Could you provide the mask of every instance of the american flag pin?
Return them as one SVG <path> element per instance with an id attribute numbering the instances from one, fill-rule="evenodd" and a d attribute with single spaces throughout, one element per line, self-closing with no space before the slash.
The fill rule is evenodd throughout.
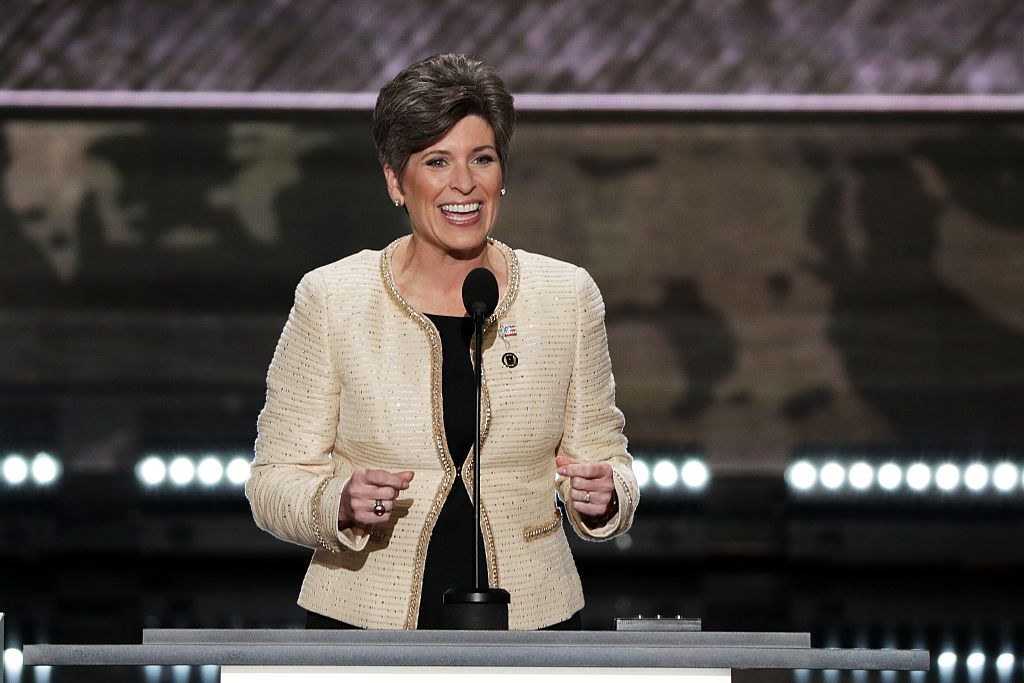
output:
<path id="1" fill-rule="evenodd" d="M 512 324 L 504 324 L 500 326 L 500 332 L 502 337 L 512 337 L 517 336 L 517 332 L 516 325 Z"/>

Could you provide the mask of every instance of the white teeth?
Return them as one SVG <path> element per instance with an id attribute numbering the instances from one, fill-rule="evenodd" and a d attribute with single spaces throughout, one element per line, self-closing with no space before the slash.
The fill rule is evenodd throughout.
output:
<path id="1" fill-rule="evenodd" d="M 480 209 L 480 205 L 479 201 L 474 203 L 466 204 L 446 204 L 441 206 L 443 211 L 454 213 L 471 213 Z"/>

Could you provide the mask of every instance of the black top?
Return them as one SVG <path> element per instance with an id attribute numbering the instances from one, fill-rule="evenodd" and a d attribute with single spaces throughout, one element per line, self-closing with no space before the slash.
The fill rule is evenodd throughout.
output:
<path id="1" fill-rule="evenodd" d="M 468 589 L 474 586 L 473 538 L 474 528 L 474 513 L 472 501 L 460 476 L 456 479 L 434 526 L 427 553 L 417 629 L 439 629 L 444 627 L 442 595 L 450 588 Z M 475 400 L 475 380 L 470 348 L 473 331 L 472 318 L 427 314 L 440 334 L 442 346 L 442 385 L 444 424 L 448 449 L 460 474 L 472 451 L 474 438 Z M 481 586 L 486 587 L 486 560 L 480 543 Z"/>

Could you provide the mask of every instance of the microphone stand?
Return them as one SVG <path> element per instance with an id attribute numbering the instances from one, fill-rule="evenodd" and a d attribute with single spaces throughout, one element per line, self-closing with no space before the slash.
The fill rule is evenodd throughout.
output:
<path id="1" fill-rule="evenodd" d="M 474 364 L 476 405 L 473 456 L 474 474 L 473 478 L 474 534 L 474 585 L 473 590 L 449 589 L 443 595 L 445 627 L 454 630 L 508 630 L 508 606 L 511 598 L 508 592 L 499 588 L 489 588 L 481 579 L 480 557 L 481 553 L 481 506 L 480 502 L 481 486 L 481 458 L 482 378 L 482 339 L 486 305 L 481 302 L 472 304 L 474 328 Z"/>

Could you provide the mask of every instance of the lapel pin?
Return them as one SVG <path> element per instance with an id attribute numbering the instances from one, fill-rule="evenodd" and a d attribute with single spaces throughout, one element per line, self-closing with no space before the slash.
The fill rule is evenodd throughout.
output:
<path id="1" fill-rule="evenodd" d="M 502 362 L 505 367 L 511 368 L 515 368 L 518 364 L 518 359 L 515 353 L 507 352 L 502 357 Z"/>

